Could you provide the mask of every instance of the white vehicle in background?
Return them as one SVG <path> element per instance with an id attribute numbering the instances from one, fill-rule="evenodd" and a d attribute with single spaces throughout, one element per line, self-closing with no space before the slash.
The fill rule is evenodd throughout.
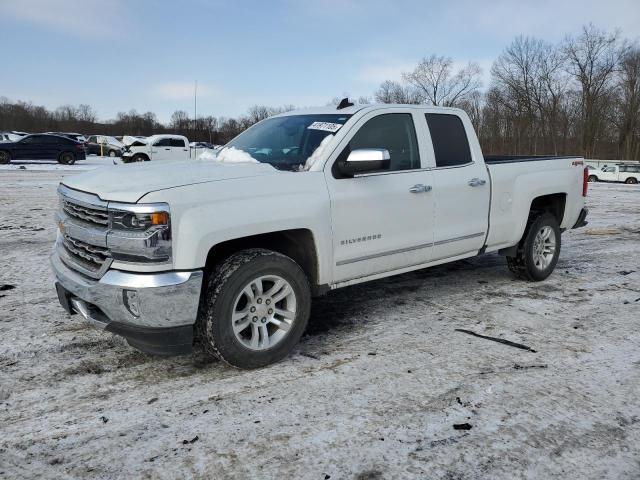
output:
<path id="1" fill-rule="evenodd" d="M 162 134 L 148 137 L 144 140 L 138 139 L 130 144 L 125 146 L 125 150 L 121 157 L 124 163 L 148 161 L 153 160 L 175 160 L 188 159 L 191 157 L 190 152 L 189 142 L 186 137 L 178 135 L 170 135 Z"/>
<path id="2" fill-rule="evenodd" d="M 9 131 L 7 132 L 0 132 L 0 143 L 3 142 L 15 142 L 19 140 L 28 134 L 24 132 Z"/>
<path id="3" fill-rule="evenodd" d="M 600 181 L 609 182 L 623 182 L 627 184 L 637 184 L 640 180 L 640 164 L 620 164 L 612 166 L 606 166 L 599 170 L 590 170 L 588 178 L 589 182 L 596 182 Z"/>

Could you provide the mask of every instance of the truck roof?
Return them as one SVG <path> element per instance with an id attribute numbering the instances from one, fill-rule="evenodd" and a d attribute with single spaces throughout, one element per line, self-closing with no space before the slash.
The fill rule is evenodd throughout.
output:
<path id="1" fill-rule="evenodd" d="M 422 104 L 358 104 L 337 110 L 336 106 L 313 107 L 288 111 L 275 116 L 306 115 L 335 114 L 345 113 L 343 114 L 352 115 L 361 111 L 366 111 L 366 112 L 400 107 L 417 109 L 437 113 L 458 113 L 463 112 L 460 108 L 434 106 Z"/>

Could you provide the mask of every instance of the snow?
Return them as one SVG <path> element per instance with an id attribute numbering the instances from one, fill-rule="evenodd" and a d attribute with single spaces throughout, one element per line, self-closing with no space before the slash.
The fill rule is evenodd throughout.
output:
<path id="1" fill-rule="evenodd" d="M 209 151 L 208 150 L 202 153 L 199 157 L 201 159 L 211 159 L 223 163 L 260 163 L 246 152 L 234 147 L 225 147 L 216 154 Z"/>
<path id="2" fill-rule="evenodd" d="M 326 151 L 328 146 L 331 142 L 335 135 L 327 135 L 320 143 L 318 147 L 314 151 L 311 156 L 307 159 L 304 165 L 301 170 L 306 171 L 310 170 L 316 162 L 324 157 Z"/>
<path id="3" fill-rule="evenodd" d="M 78 160 L 74 165 L 68 165 L 60 164 L 55 160 L 13 160 L 8 164 L 0 165 L 0 171 L 7 170 L 12 171 L 19 170 L 42 171 L 84 171 L 93 170 L 100 167 L 123 163 L 119 157 L 103 157 L 90 155 L 84 160 Z"/>
<path id="4" fill-rule="evenodd" d="M 615 184 L 590 184 L 588 227 L 565 232 L 557 271 L 543 283 L 515 281 L 498 255 L 488 255 L 331 292 L 327 297 L 314 300 L 308 332 L 291 356 L 273 367 L 251 371 L 234 370 L 195 352 L 192 356 L 163 358 L 137 353 L 120 338 L 92 329 L 76 315 L 69 318 L 58 304 L 48 260 L 56 230 L 52 217 L 56 204 L 55 186 L 72 171 L 0 171 L 0 284 L 16 287 L 0 291 L 0 478 L 326 478 L 496 478 L 630 479 L 639 477 L 640 435 L 640 187 Z M 532 346 L 536 354 L 454 331 L 458 327 Z M 470 423 L 471 431 L 453 430 L 459 423 Z"/>

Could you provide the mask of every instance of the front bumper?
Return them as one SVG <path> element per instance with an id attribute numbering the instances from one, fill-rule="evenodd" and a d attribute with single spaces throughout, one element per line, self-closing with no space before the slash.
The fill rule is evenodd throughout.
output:
<path id="1" fill-rule="evenodd" d="M 91 279 L 72 270 L 61 261 L 58 253 L 55 249 L 50 259 L 56 278 L 56 287 L 61 305 L 71 314 L 78 313 L 93 326 L 125 337 L 131 346 L 145 352 L 166 355 L 187 353 L 191 351 L 193 340 L 193 326 L 197 317 L 203 274 L 201 270 L 182 272 L 146 273 L 130 273 L 110 269 L 98 280 Z"/>

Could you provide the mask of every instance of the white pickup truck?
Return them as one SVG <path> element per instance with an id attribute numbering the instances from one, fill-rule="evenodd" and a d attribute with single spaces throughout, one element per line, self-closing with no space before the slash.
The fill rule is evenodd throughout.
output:
<path id="1" fill-rule="evenodd" d="M 125 144 L 121 159 L 124 163 L 148 161 L 153 160 L 180 160 L 189 159 L 191 154 L 190 144 L 187 138 L 180 135 L 159 134 L 144 138 L 137 139 L 130 143 Z"/>
<path id="2" fill-rule="evenodd" d="M 600 170 L 589 170 L 588 181 L 593 182 L 603 181 L 608 182 L 623 182 L 627 184 L 637 184 L 640 180 L 640 164 L 621 164 L 609 166 L 605 166 Z"/>
<path id="3" fill-rule="evenodd" d="M 484 157 L 468 116 L 459 109 L 399 105 L 349 106 L 343 108 L 324 108 L 290 112 L 262 121 L 235 138 L 213 159 L 119 165 L 65 179 L 59 187 L 58 238 L 51 258 L 60 302 L 69 313 L 78 313 L 95 326 L 125 337 L 130 345 L 147 352 L 166 354 L 189 353 L 196 337 L 211 354 L 238 368 L 262 367 L 285 357 L 300 339 L 307 324 L 312 297 L 325 294 L 329 290 L 491 252 L 500 252 L 517 277 L 539 282 L 551 274 L 559 257 L 562 231 L 586 225 L 587 174 L 580 157 Z"/>

